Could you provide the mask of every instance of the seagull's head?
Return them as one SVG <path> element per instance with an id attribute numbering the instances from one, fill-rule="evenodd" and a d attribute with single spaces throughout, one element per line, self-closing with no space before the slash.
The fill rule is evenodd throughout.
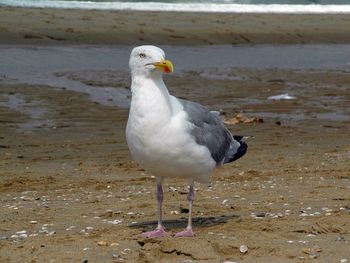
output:
<path id="1" fill-rule="evenodd" d="M 142 75 L 146 76 L 157 75 L 161 76 L 162 73 L 169 73 L 173 72 L 173 65 L 171 61 L 165 59 L 165 54 L 163 50 L 155 46 L 147 45 L 142 45 L 144 46 L 135 47 L 132 51 L 130 56 L 129 65 L 132 75 Z"/>

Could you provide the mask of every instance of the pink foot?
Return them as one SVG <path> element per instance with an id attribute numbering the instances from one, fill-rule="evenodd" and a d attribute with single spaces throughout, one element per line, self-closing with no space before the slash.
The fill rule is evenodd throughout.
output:
<path id="1" fill-rule="evenodd" d="M 175 237 L 191 237 L 195 236 L 194 232 L 193 232 L 192 228 L 188 229 L 186 227 L 186 229 L 176 234 Z"/>
<path id="2" fill-rule="evenodd" d="M 143 233 L 142 234 L 143 237 L 150 238 L 154 238 L 163 237 L 169 234 L 163 229 L 165 228 L 157 228 L 157 229 Z"/>

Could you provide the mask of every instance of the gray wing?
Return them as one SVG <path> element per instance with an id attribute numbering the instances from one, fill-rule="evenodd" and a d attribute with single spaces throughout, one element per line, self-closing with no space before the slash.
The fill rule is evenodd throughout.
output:
<path id="1" fill-rule="evenodd" d="M 191 134 L 195 139 L 196 142 L 201 145 L 206 146 L 209 150 L 213 159 L 219 164 L 223 163 L 226 155 L 232 147 L 236 148 L 234 144 L 237 144 L 237 148 L 239 147 L 239 143 L 234 140 L 230 132 L 227 130 L 218 114 L 211 112 L 205 107 L 197 103 L 181 99 L 179 99 L 185 110 L 188 115 L 189 120 L 193 125 L 193 129 L 191 130 Z"/>

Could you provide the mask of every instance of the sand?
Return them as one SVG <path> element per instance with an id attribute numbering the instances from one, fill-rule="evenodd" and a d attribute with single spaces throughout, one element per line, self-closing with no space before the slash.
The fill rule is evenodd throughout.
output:
<path id="1" fill-rule="evenodd" d="M 321 67 L 317 69 L 292 69 L 264 68 L 264 63 L 260 62 L 261 68 L 228 67 L 223 71 L 217 67 L 184 69 L 165 77 L 172 94 L 208 105 L 213 110 L 219 110 L 225 119 L 231 122 L 238 112 L 259 121 L 228 126 L 233 133 L 254 136 L 249 142 L 248 153 L 241 160 L 218 168 L 212 176 L 211 186 L 195 184 L 194 223 L 196 237 L 177 239 L 171 236 L 159 239 L 145 239 L 139 234 L 155 226 L 156 215 L 155 179 L 130 159 L 124 133 L 128 113 L 126 96 L 115 104 L 114 98 L 97 97 L 99 89 L 104 94 L 128 94 L 126 89 L 130 83 L 128 71 L 115 69 L 109 59 L 105 71 L 99 63 L 95 68 L 80 64 L 93 58 L 72 63 L 89 50 L 75 45 L 75 52 L 69 49 L 72 44 L 135 45 L 145 43 L 190 45 L 260 43 L 349 43 L 350 19 L 345 15 L 286 15 L 165 13 L 31 9 L 0 7 L 0 44 L 7 44 L 8 53 L 2 58 L 0 80 L 0 262 L 206 262 L 345 262 L 350 262 L 350 176 L 350 110 L 350 74 L 346 67 L 327 69 L 327 63 L 320 59 Z M 187 216 L 186 181 L 167 179 L 165 183 L 164 217 L 167 229 L 172 234 L 184 227 Z M 292 100 L 272 101 L 267 97 L 287 93 L 297 97 Z M 65 59 L 56 63 L 55 78 L 47 77 L 55 64 L 46 59 L 51 50 L 56 60 Z M 35 52 L 25 58 L 18 45 L 32 44 L 23 48 L 43 53 L 35 60 Z M 32 61 L 32 75 L 22 75 L 23 65 Z M 303 64 L 304 56 L 295 57 L 296 52 L 289 52 L 291 60 Z M 246 253 L 239 252 L 243 244 L 249 248 Z M 40 45 L 56 45 L 54 49 L 47 49 Z M 67 59 L 67 47 L 73 55 Z M 109 54 L 108 47 L 101 58 Z M 90 95 L 81 91 L 90 89 Z"/>
<path id="2" fill-rule="evenodd" d="M 268 43 L 294 44 L 307 43 L 348 43 L 350 39 L 350 14 L 259 14 L 249 13 L 245 14 L 215 13 L 146 12 L 136 11 L 116 11 L 65 9 L 51 9 L 0 7 L 0 44 L 73 44 L 130 44 L 135 45 L 147 43 L 158 44 L 204 45 L 213 44 L 245 44 Z"/>
<path id="3" fill-rule="evenodd" d="M 248 116 L 261 116 L 263 122 L 237 124 L 228 126 L 233 133 L 255 136 L 249 142 L 249 150 L 245 157 L 238 161 L 221 167 L 213 174 L 210 186 L 197 184 L 194 211 L 196 238 L 177 238 L 145 239 L 139 233 L 153 227 L 156 218 L 155 183 L 151 175 L 130 160 L 124 134 L 128 109 L 101 105 L 92 101 L 88 95 L 61 88 L 23 84 L 9 84 L 2 78 L 0 85 L 0 148 L 0 196 L 1 200 L 0 262 L 223 262 L 227 260 L 237 262 L 338 262 L 342 259 L 350 260 L 349 244 L 350 236 L 350 183 L 349 179 L 350 141 L 348 134 L 350 127 L 350 92 L 348 88 L 350 73 L 337 70 L 304 70 L 252 69 L 237 68 L 228 71 L 224 78 L 212 78 L 219 73 L 212 69 L 211 77 L 200 71 L 183 72 L 166 77 L 166 81 L 175 95 L 200 102 L 222 112 L 227 120 L 241 111 Z M 184 228 L 187 215 L 186 186 L 184 181 L 167 179 L 165 184 L 164 218 L 171 234 Z M 94 74 L 76 73 L 66 75 L 97 87 L 107 85 L 118 87 L 130 81 L 127 73 L 101 72 Z M 296 100 L 272 101 L 265 99 L 271 95 L 285 92 L 298 94 Z M 248 246 L 248 252 L 244 254 L 239 251 L 241 245 Z"/>

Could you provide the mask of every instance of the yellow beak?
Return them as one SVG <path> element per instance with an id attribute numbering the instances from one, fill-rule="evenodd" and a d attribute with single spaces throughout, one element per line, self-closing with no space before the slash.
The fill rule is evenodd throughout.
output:
<path id="1" fill-rule="evenodd" d="M 172 62 L 169 60 L 162 60 L 159 62 L 153 63 L 154 66 L 158 69 L 164 72 L 165 73 L 170 73 L 174 71 L 174 68 Z"/>

